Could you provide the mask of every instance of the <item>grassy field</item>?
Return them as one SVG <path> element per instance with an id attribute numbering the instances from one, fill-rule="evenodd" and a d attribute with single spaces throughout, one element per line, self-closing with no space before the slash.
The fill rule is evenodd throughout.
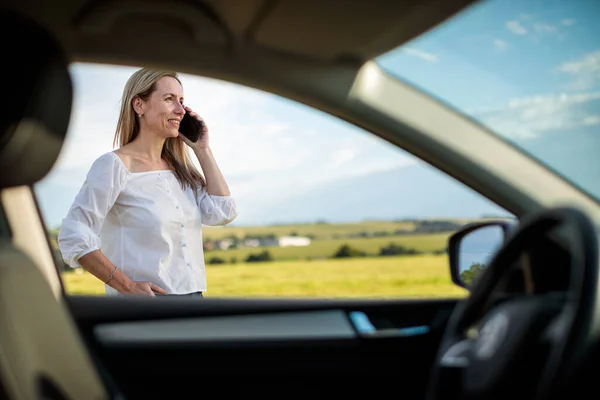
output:
<path id="1" fill-rule="evenodd" d="M 287 235 L 312 236 L 313 240 L 309 246 L 293 247 L 243 248 L 239 249 L 206 251 L 208 287 L 206 297 L 322 297 L 403 298 L 460 297 L 466 294 L 464 290 L 453 285 L 449 275 L 447 254 L 431 254 L 442 251 L 447 247 L 447 240 L 451 232 L 431 234 L 414 234 L 354 238 L 349 236 L 368 233 L 374 236 L 383 232 L 391 234 L 399 230 L 410 231 L 416 227 L 414 222 L 371 221 L 352 224 L 308 224 L 256 227 L 204 227 L 204 240 L 213 240 L 233 235 L 241 239 L 248 235 L 268 235 L 283 236 Z M 104 295 L 104 284 L 82 269 L 63 273 L 66 290 L 71 294 Z M 381 248 L 392 243 L 427 254 L 408 256 L 377 257 Z M 367 257 L 332 259 L 333 254 L 344 244 L 367 254 Z M 257 254 L 266 249 L 275 261 L 255 263 L 244 262 L 250 253 Z M 224 260 L 226 264 L 208 264 L 213 256 Z"/>
<path id="2" fill-rule="evenodd" d="M 242 238 L 246 236 L 267 235 L 272 234 L 278 237 L 295 234 L 299 236 L 311 236 L 317 240 L 331 239 L 341 237 L 355 236 L 362 233 L 367 232 L 373 233 L 375 232 L 391 234 L 397 231 L 412 231 L 420 224 L 429 221 L 426 219 L 421 219 L 416 221 L 364 221 L 352 223 L 316 223 L 281 225 L 259 226 L 253 226 L 247 227 L 241 226 L 229 225 L 222 227 L 203 227 L 204 235 L 205 239 L 216 240 L 231 236 Z M 459 219 L 434 219 L 430 220 L 451 222 L 461 225 L 472 222 L 498 218 L 483 218 Z"/>
<path id="3" fill-rule="evenodd" d="M 423 252 L 431 252 L 445 249 L 447 244 L 448 233 L 441 234 L 428 234 L 386 237 L 341 239 L 323 240 L 313 241 L 309 246 L 301 247 L 278 247 L 266 248 L 276 260 L 300 260 L 330 258 L 343 244 L 347 244 L 354 248 L 365 252 L 369 255 L 377 255 L 381 247 L 385 247 L 390 243 L 394 243 Z M 218 257 L 228 261 L 235 257 L 239 261 L 243 261 L 251 253 L 258 253 L 263 249 L 259 248 L 243 248 L 241 249 L 219 250 L 206 251 L 205 255 L 207 260 L 213 257 Z"/>
<path id="4" fill-rule="evenodd" d="M 412 222 L 374 221 L 364 221 L 366 222 L 342 224 L 316 224 L 281 225 L 265 226 L 241 227 L 230 226 L 220 227 L 203 227 L 203 234 L 206 239 L 216 240 L 233 235 L 239 238 L 243 238 L 247 235 L 266 235 L 273 234 L 278 237 L 290 235 L 294 233 L 301 236 L 313 235 L 315 239 L 328 239 L 338 236 L 342 236 L 355 235 L 365 231 L 372 232 L 383 232 L 392 233 L 398 230 L 412 230 L 416 225 Z"/>
<path id="5" fill-rule="evenodd" d="M 295 297 L 404 298 L 463 297 L 467 292 L 451 283 L 446 255 L 420 255 L 411 256 L 340 259 L 334 259 L 314 261 L 282 261 L 263 263 L 226 264 L 217 266 L 207 266 L 208 290 L 205 297 Z M 63 273 L 66 291 L 71 294 L 104 295 L 104 285 L 90 274 L 80 271 Z"/>

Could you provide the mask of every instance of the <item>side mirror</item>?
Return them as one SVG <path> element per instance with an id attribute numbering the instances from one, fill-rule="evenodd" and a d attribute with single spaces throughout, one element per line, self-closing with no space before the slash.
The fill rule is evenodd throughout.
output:
<path id="1" fill-rule="evenodd" d="M 455 233 L 449 239 L 448 249 L 451 277 L 453 282 L 457 285 L 464 288 L 469 289 L 474 285 L 482 272 L 486 269 L 489 262 L 498 249 L 504 242 L 509 232 L 514 225 L 510 222 L 506 221 L 487 221 L 468 225 Z"/>

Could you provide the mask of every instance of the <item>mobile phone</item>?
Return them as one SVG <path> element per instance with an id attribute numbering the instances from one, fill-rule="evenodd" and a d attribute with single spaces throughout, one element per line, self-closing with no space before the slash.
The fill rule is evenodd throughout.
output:
<path id="1" fill-rule="evenodd" d="M 192 142 L 197 142 L 201 134 L 203 126 L 202 122 L 191 116 L 186 112 L 180 123 L 179 128 L 179 132 L 187 138 Z"/>

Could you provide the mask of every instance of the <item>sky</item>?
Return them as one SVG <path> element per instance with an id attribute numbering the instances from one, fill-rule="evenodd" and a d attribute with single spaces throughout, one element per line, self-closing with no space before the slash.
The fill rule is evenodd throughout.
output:
<path id="1" fill-rule="evenodd" d="M 484 123 L 502 136 L 544 161 L 600 198 L 600 160 L 597 156 L 600 146 L 600 24 L 595 23 L 600 12 L 600 2 L 592 0 L 494 0 L 485 1 L 418 38 L 376 59 L 385 70 L 432 95 L 461 112 Z M 306 214 L 306 202 L 291 201 L 313 192 L 315 210 L 328 202 L 330 208 L 340 205 L 336 218 L 340 221 L 356 221 L 369 218 L 428 217 L 478 217 L 480 213 L 499 211 L 465 186 L 453 205 L 420 209 L 408 199 L 411 187 L 439 185 L 439 179 L 452 180 L 407 153 L 348 123 L 289 100 L 257 90 L 221 81 L 182 74 L 186 102 L 204 118 L 210 131 L 211 147 L 240 207 L 240 215 L 234 224 L 244 225 L 314 221 L 328 216 Z M 73 64 L 71 68 L 75 98 L 67 139 L 54 169 L 35 188 L 46 223 L 51 227 L 57 227 L 80 187 L 92 162 L 106 152 L 111 151 L 122 87 L 137 67 Z M 387 207 L 369 200 L 370 193 L 361 191 L 374 177 L 389 176 L 391 170 L 399 179 L 391 184 L 389 199 L 379 195 L 378 202 L 387 201 Z M 350 197 L 361 198 L 360 206 L 350 207 Z M 482 207 L 466 207 L 474 198 Z M 427 169 L 427 175 L 406 172 Z M 339 182 L 356 182 L 349 186 Z"/>
<path id="2" fill-rule="evenodd" d="M 597 155 L 600 149 L 600 26 L 597 22 L 600 15 L 600 0 L 492 0 L 479 3 L 439 27 L 379 59 L 379 63 L 386 71 L 432 95 L 456 110 L 480 122 L 600 199 L 600 159 Z"/>

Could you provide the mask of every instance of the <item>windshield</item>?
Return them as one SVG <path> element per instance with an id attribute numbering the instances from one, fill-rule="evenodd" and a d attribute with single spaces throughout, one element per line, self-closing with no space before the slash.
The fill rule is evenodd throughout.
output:
<path id="1" fill-rule="evenodd" d="M 600 0 L 535 0 L 527 1 L 487 0 L 478 3 L 431 31 L 377 59 L 378 65 L 389 73 L 437 98 L 451 107 L 481 123 L 580 187 L 598 200 L 600 195 L 600 26 L 597 22 L 600 12 Z"/>

